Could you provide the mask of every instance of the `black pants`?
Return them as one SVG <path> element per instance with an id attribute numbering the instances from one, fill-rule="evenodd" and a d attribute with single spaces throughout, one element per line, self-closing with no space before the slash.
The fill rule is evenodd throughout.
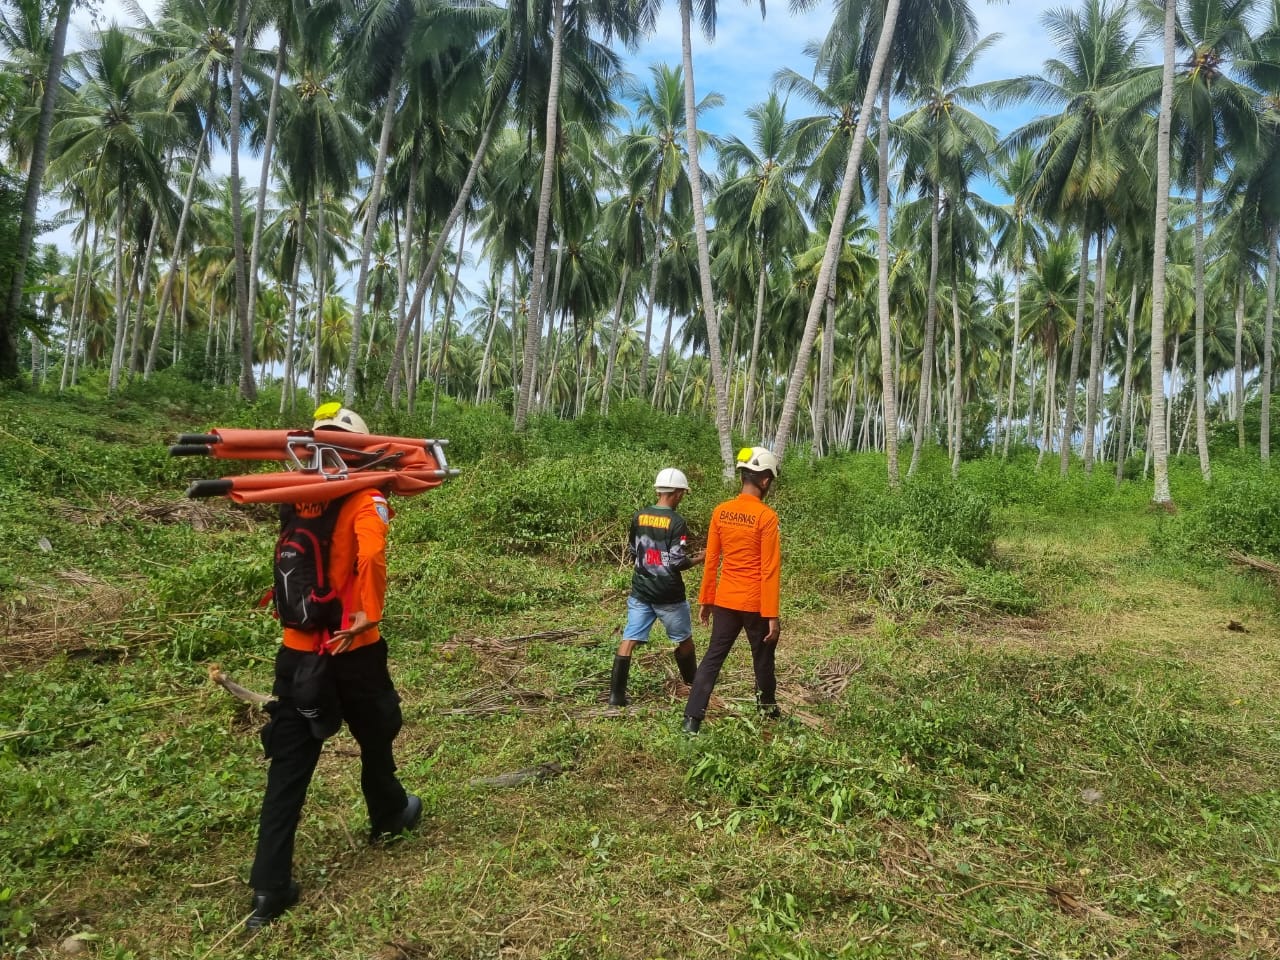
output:
<path id="1" fill-rule="evenodd" d="M 745 630 L 751 649 L 758 699 L 763 705 L 776 703 L 775 651 L 777 642 L 765 644 L 764 639 L 768 632 L 768 621 L 755 612 L 746 612 L 715 606 L 712 613 L 712 629 L 708 647 L 698 666 L 684 716 L 700 720 L 704 717 L 711 694 L 725 660 L 740 632 Z"/>
<path id="2" fill-rule="evenodd" d="M 322 741 L 312 736 L 309 721 L 297 712 L 292 697 L 293 677 L 303 653 L 282 646 L 277 653 L 273 691 L 277 701 L 269 707 L 271 718 L 262 730 L 262 743 L 270 764 L 260 819 L 257 849 L 249 883 L 258 891 L 286 888 L 291 879 L 295 836 L 306 793 L 321 752 Z M 334 669 L 343 717 L 361 750 L 361 784 L 371 823 L 375 826 L 393 821 L 405 809 L 407 794 L 397 778 L 391 746 L 402 725 L 401 707 L 387 668 L 387 647 L 384 640 L 335 657 Z"/>

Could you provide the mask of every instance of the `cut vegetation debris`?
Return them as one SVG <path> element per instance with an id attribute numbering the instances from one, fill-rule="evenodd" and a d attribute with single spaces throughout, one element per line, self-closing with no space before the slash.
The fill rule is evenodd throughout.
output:
<path id="1" fill-rule="evenodd" d="M 277 624 L 254 607 L 268 583 L 274 528 L 268 512 L 168 513 L 161 505 L 188 482 L 162 446 L 197 418 L 120 401 L 110 412 L 24 395 L 11 423 L 39 425 L 40 446 L 70 451 L 54 476 L 8 459 L 0 476 L 0 796 L 0 955 L 44 957 L 77 937 L 90 957 L 319 959 L 332 957 L 679 958 L 1270 958 L 1280 955 L 1280 747 L 1273 724 L 1280 704 L 1280 607 L 1271 577 L 1231 563 L 1228 548 L 1277 564 L 1261 521 L 1225 525 L 1261 488 L 1234 484 L 1227 464 L 1205 489 L 1193 464 L 1174 469 L 1178 516 L 1148 512 L 1145 491 L 1104 478 L 1037 474 L 1032 458 L 962 463 L 959 481 L 929 457 L 898 499 L 885 488 L 883 460 L 861 455 L 787 464 L 778 493 L 785 555 L 778 722 L 757 717 L 746 645 L 731 654 L 700 738 L 678 735 L 685 695 L 662 641 L 636 657 L 626 710 L 604 706 L 628 572 L 613 555 L 656 467 L 678 461 L 695 487 L 682 506 L 697 534 L 718 494 L 715 438 L 703 425 L 626 410 L 593 426 L 535 421 L 527 438 L 495 433 L 490 411 L 442 411 L 435 432 L 459 438 L 453 457 L 467 472 L 430 502 L 399 501 L 391 530 L 388 635 L 406 720 L 397 749 L 403 779 L 427 804 L 421 831 L 384 850 L 366 847 L 354 741 L 343 731 L 324 749 L 297 841 L 302 901 L 275 929 L 246 946 L 238 939 L 263 777 L 258 708 L 212 688 L 209 664 L 233 693 L 260 701 L 271 687 Z"/>

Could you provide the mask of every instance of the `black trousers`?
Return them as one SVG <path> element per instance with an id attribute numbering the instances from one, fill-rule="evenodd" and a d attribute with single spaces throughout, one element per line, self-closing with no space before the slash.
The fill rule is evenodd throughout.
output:
<path id="1" fill-rule="evenodd" d="M 698 666 L 684 716 L 700 720 L 704 717 L 713 689 L 726 658 L 740 632 L 745 630 L 751 649 L 758 699 L 763 705 L 776 703 L 776 687 L 775 664 L 776 642 L 767 644 L 763 641 L 768 631 L 768 621 L 755 612 L 746 612 L 715 606 L 712 612 L 712 629 L 708 647 Z"/>
<path id="2" fill-rule="evenodd" d="M 273 691 L 277 701 L 268 708 L 272 716 L 261 732 L 264 750 L 270 761 L 265 795 L 261 809 L 257 849 L 249 881 L 255 890 L 277 890 L 290 884 L 295 837 L 306 793 L 321 752 L 322 741 L 312 735 L 309 721 L 298 713 L 292 698 L 293 676 L 304 654 L 282 646 L 277 653 Z M 333 665 L 343 716 L 361 751 L 361 786 L 373 827 L 392 822 L 406 807 L 407 795 L 398 779 L 391 746 L 402 725 L 400 702 L 387 668 L 387 645 L 381 641 L 337 656 Z"/>

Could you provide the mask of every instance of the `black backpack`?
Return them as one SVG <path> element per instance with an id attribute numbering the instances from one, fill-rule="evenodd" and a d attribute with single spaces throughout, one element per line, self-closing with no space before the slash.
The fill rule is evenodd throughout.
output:
<path id="1" fill-rule="evenodd" d="M 275 549 L 273 597 L 276 613 L 283 626 L 302 630 L 331 632 L 341 629 L 343 610 L 342 603 L 329 580 L 328 566 L 334 530 L 343 499 L 328 502 L 315 516 L 306 516 L 293 505 L 281 505 L 281 532 Z"/>

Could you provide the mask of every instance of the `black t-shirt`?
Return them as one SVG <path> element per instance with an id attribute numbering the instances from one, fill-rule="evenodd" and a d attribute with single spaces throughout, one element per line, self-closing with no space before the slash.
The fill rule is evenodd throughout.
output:
<path id="1" fill-rule="evenodd" d="M 693 566 L 687 553 L 688 530 L 685 520 L 673 509 L 657 506 L 651 506 L 638 511 L 631 522 L 628 551 L 634 562 L 632 594 L 636 599 L 655 604 L 677 603 L 687 599 L 681 571 Z"/>

